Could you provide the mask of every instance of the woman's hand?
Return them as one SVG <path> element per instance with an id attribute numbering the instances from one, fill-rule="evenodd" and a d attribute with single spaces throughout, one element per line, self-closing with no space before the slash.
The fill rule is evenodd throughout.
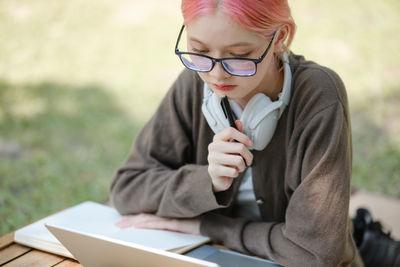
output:
<path id="1" fill-rule="evenodd" d="M 246 165 L 250 166 L 253 160 L 253 156 L 246 146 L 253 146 L 253 143 L 248 136 L 241 132 L 243 127 L 241 122 L 238 120 L 235 122 L 238 129 L 238 131 L 232 127 L 227 128 L 220 132 L 214 135 L 213 142 L 208 147 L 209 152 L 208 157 L 208 171 L 212 179 L 213 191 L 216 192 L 227 190 L 233 182 L 233 179 L 237 177 L 240 173 L 246 169 Z M 233 140 L 239 141 L 234 143 Z"/>
<path id="2" fill-rule="evenodd" d="M 151 214 L 142 213 L 135 215 L 123 216 L 121 221 L 115 223 L 116 226 L 122 228 L 132 227 L 139 228 L 155 229 L 162 230 L 166 230 L 185 233 L 197 235 L 200 235 L 200 219 L 174 219 L 161 217 Z"/>

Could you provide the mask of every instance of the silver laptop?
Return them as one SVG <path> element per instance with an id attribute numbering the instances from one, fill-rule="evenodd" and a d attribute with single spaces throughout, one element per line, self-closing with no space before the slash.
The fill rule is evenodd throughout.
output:
<path id="1" fill-rule="evenodd" d="M 271 261 L 246 255 L 228 250 L 205 245 L 199 247 L 183 255 L 139 245 L 124 241 L 82 232 L 59 226 L 49 224 L 45 224 L 46 227 L 70 252 L 84 267 L 108 267 L 112 266 L 121 267 L 130 266 L 151 267 L 155 266 L 176 267 L 254 267 L 274 267 L 281 266 Z"/>
<path id="2" fill-rule="evenodd" d="M 84 267 L 130 267 L 134 266 L 147 267 L 157 267 L 161 266 L 170 267 L 218 267 L 218 264 L 166 251 L 147 247 L 119 240 L 81 232 L 74 230 L 54 225 L 46 224 L 45 226 L 71 253 Z"/>

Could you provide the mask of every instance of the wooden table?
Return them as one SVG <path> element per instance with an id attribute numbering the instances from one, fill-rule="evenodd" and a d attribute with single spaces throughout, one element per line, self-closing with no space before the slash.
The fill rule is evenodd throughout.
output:
<path id="1" fill-rule="evenodd" d="M 61 256 L 42 251 L 21 245 L 14 242 L 14 233 L 10 233 L 0 238 L 0 266 L 4 267 L 19 266 L 27 266 L 32 267 L 37 266 L 44 267 L 48 266 L 65 267 L 83 267 L 77 261 Z"/>

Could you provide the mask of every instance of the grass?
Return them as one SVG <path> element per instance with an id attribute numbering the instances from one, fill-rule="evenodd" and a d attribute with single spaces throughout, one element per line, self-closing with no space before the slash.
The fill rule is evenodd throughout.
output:
<path id="1" fill-rule="evenodd" d="M 23 107 L 19 108 L 17 117 L 12 109 L 3 109 L 4 117 L 1 129 L 5 129 L 3 138 L 17 140 L 21 150 L 18 156 L 1 158 L 0 163 L 0 185 L 1 189 L 0 202 L 0 213 L 1 219 L 0 230 L 3 234 L 17 227 L 60 209 L 88 199 L 101 202 L 106 199 L 109 182 L 114 170 L 122 161 L 132 141 L 132 136 L 136 135 L 142 123 L 135 123 L 119 108 L 114 104 L 112 96 L 101 87 L 96 85 L 80 87 L 52 82 L 18 85 L 1 82 L 0 90 L 6 89 L 6 94 L 2 96 L 2 100 L 13 103 L 22 101 L 29 106 L 29 113 L 23 112 Z"/>
<path id="2" fill-rule="evenodd" d="M 139 130 L 150 117 L 182 67 L 173 53 L 175 39 L 182 21 L 179 9 L 179 0 L 155 1 L 92 0 L 48 1 L 7 0 L 0 3 L 0 139 L 6 142 L 15 142 L 19 147 L 19 153 L 13 156 L 0 156 L 0 236 L 53 212 L 85 200 L 104 201 L 107 197 L 109 184 L 114 172 L 124 161 Z M 374 191 L 400 199 L 400 128 L 398 107 L 400 103 L 400 53 L 398 47 L 400 40 L 400 5 L 397 0 L 330 1 L 290 1 L 298 29 L 292 47 L 294 51 L 337 71 L 347 86 L 351 108 L 354 154 L 352 183 L 355 188 Z"/>

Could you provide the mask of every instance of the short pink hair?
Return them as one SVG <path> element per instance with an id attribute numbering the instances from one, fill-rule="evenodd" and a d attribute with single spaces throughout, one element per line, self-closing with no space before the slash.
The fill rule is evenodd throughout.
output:
<path id="1" fill-rule="evenodd" d="M 286 42 L 286 47 L 289 47 L 293 39 L 296 27 L 295 23 L 291 15 L 291 12 L 287 0 L 182 0 L 182 4 L 181 7 L 185 25 L 200 15 L 212 14 L 219 10 L 228 15 L 241 25 L 251 30 L 253 30 L 265 36 L 269 36 L 282 25 L 288 25 L 289 29 L 289 35 Z"/>

